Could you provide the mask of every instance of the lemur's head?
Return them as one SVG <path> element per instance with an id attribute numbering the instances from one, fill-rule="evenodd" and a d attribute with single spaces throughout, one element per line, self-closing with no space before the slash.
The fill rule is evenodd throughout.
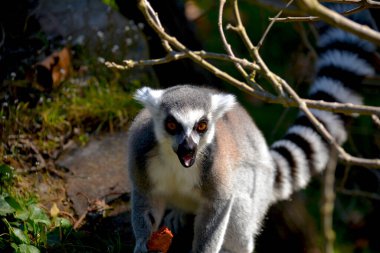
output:
<path id="1" fill-rule="evenodd" d="M 206 145 L 211 143 L 214 137 L 216 121 L 235 105 L 236 101 L 234 95 L 219 93 L 210 90 L 188 85 L 181 85 L 165 89 L 156 90 L 146 87 L 137 90 L 134 97 L 148 109 L 152 116 L 154 123 L 154 129 L 157 140 L 161 145 L 170 145 L 172 149 L 177 155 L 181 164 L 185 167 L 190 167 L 194 164 L 197 154 L 203 150 Z"/>

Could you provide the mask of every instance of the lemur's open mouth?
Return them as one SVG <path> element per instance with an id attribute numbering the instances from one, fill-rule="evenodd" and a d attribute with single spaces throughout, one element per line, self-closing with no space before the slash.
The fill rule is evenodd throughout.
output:
<path id="1" fill-rule="evenodd" d="M 194 164 L 195 160 L 195 153 L 188 153 L 186 154 L 181 154 L 183 155 L 178 154 L 179 159 L 182 165 L 187 168 L 192 166 Z"/>
<path id="2" fill-rule="evenodd" d="M 186 168 L 190 167 L 194 164 L 196 156 L 197 145 L 195 144 L 191 138 L 185 138 L 179 145 L 177 150 L 176 152 L 179 159 L 182 165 Z"/>

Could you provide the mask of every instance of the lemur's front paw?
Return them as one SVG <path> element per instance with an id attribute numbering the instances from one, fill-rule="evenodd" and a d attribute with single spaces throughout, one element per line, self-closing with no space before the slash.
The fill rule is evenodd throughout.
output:
<path id="1" fill-rule="evenodd" d="M 135 245 L 134 252 L 135 253 L 148 253 L 147 244 L 147 240 L 143 240 L 139 239 L 140 240 L 137 240 Z"/>

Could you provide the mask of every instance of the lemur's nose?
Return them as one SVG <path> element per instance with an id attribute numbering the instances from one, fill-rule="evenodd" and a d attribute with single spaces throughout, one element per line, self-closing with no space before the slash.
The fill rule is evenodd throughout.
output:
<path id="1" fill-rule="evenodd" d="M 177 151 L 177 155 L 181 163 L 184 167 L 188 167 L 192 166 L 195 161 L 195 160 L 197 145 L 192 139 L 191 137 L 186 137 L 179 145 Z"/>

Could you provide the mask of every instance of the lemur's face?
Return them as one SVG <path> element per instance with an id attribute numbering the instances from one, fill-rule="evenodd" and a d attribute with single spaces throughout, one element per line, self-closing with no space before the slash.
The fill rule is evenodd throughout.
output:
<path id="1" fill-rule="evenodd" d="M 205 91 L 192 86 L 177 86 L 164 90 L 155 90 L 145 87 L 136 92 L 135 97 L 140 102 L 149 110 L 154 122 L 154 130 L 157 141 L 166 147 L 170 146 L 173 151 L 177 155 L 180 162 L 186 168 L 191 167 L 196 161 L 197 157 L 204 149 L 209 144 L 213 141 L 215 130 L 217 120 L 235 105 L 236 101 L 233 95 L 210 92 Z"/>
<path id="2" fill-rule="evenodd" d="M 202 110 L 195 110 L 187 109 L 189 110 L 172 111 L 165 116 L 162 123 L 165 133 L 165 137 L 170 139 L 172 148 L 177 155 L 180 162 L 184 167 L 191 167 L 194 163 L 196 159 L 198 150 L 202 150 L 206 143 L 210 142 L 213 136 L 214 128 L 215 123 L 210 120 L 211 116 Z"/>

